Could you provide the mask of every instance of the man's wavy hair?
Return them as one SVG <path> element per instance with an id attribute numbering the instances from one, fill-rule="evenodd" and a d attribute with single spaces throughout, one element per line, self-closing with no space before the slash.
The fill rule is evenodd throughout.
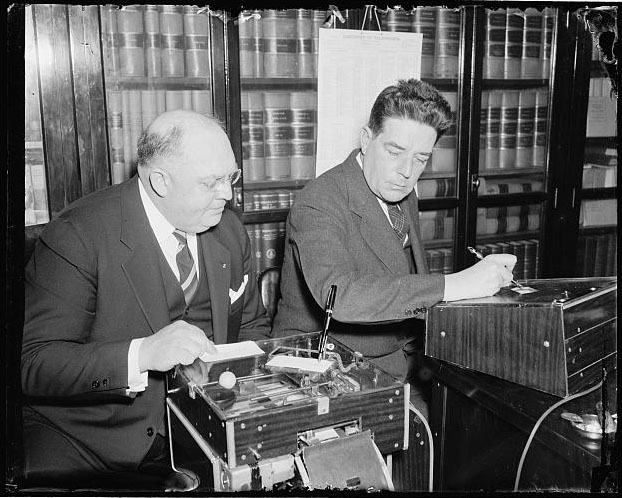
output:
<path id="1" fill-rule="evenodd" d="M 385 120 L 389 118 L 408 119 L 430 126 L 436 130 L 438 139 L 453 125 L 453 117 L 451 109 L 445 98 L 432 86 L 422 81 L 414 79 L 401 79 L 396 84 L 386 87 L 377 97 L 372 107 L 368 125 L 375 137 L 382 132 Z"/>

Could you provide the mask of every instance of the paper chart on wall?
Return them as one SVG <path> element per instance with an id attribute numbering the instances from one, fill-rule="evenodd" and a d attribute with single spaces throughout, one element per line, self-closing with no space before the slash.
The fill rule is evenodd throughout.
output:
<path id="1" fill-rule="evenodd" d="M 424 36 L 420 33 L 384 32 L 340 29 L 320 29 L 318 65 L 318 131 L 316 165 L 316 176 L 342 162 L 354 148 L 358 147 L 361 128 L 366 124 L 373 102 L 382 89 L 402 78 L 420 78 L 422 40 Z"/>

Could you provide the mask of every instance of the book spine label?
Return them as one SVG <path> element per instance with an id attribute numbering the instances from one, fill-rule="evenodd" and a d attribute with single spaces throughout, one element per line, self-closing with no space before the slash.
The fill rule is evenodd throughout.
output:
<path id="1" fill-rule="evenodd" d="M 521 70 L 522 43 L 523 39 L 523 29 L 524 19 L 521 12 L 514 9 L 508 9 L 506 16 L 505 51 L 504 56 L 504 79 L 513 79 L 520 78 Z"/>
<path id="2" fill-rule="evenodd" d="M 120 72 L 122 76 L 145 76 L 144 38 L 143 15 L 141 6 L 127 6 L 117 12 L 117 19 L 119 51 Z"/>
<path id="3" fill-rule="evenodd" d="M 506 15 L 504 11 L 494 11 L 486 8 L 486 19 L 485 52 L 483 64 L 483 77 L 487 79 L 498 79 L 503 78 L 504 72 L 505 43 L 506 21 Z"/>

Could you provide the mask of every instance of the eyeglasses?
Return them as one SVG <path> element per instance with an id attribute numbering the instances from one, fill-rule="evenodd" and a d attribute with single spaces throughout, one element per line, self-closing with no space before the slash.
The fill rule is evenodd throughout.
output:
<path id="1" fill-rule="evenodd" d="M 224 176 L 210 179 L 205 182 L 207 188 L 211 190 L 215 190 L 222 187 L 228 183 L 232 185 L 236 184 L 239 180 L 241 176 L 241 170 L 236 168 L 236 171 Z"/>

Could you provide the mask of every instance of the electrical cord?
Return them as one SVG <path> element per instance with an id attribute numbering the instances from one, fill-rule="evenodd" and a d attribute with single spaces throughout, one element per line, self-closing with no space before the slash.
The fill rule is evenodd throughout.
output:
<path id="1" fill-rule="evenodd" d="M 410 408 L 422 421 L 425 427 L 428 434 L 429 444 L 429 451 L 430 455 L 429 460 L 429 487 L 428 491 L 431 492 L 433 491 L 433 475 L 434 453 L 434 446 L 431 429 L 427 421 L 420 411 L 410 402 Z"/>
<path id="2" fill-rule="evenodd" d="M 572 395 L 557 402 L 547 409 L 540 417 L 534 426 L 526 443 L 519 462 L 514 487 L 514 491 L 517 492 L 521 475 L 522 469 L 526 455 L 537 430 L 546 417 L 553 411 L 560 406 L 572 400 L 590 393 L 601 387 L 603 383 L 602 379 L 601 381 L 592 387 L 585 391 Z"/>

